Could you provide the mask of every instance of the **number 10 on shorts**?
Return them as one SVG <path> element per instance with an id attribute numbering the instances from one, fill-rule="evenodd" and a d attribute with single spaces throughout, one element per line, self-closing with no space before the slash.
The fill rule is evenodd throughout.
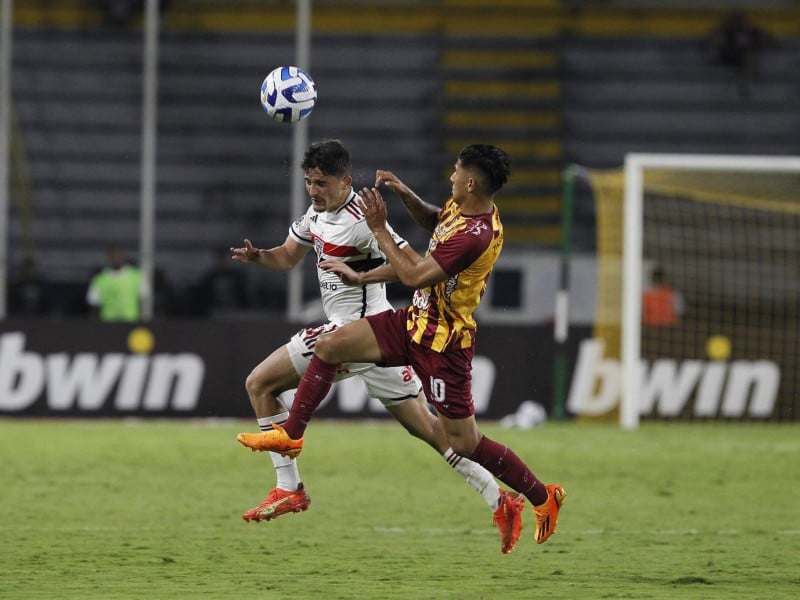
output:
<path id="1" fill-rule="evenodd" d="M 430 377 L 430 389 L 433 402 L 444 403 L 446 398 L 446 389 L 445 382 L 441 379 L 433 377 Z"/>

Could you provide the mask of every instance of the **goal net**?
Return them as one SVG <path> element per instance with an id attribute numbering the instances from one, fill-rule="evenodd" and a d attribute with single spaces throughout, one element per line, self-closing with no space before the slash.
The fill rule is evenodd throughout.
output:
<path id="1" fill-rule="evenodd" d="M 642 418 L 678 419 L 795 420 L 800 416 L 800 157 L 782 157 L 628 154 L 623 170 L 588 173 L 596 207 L 598 271 L 597 310 L 593 335 L 588 350 L 582 346 L 577 362 L 593 359 L 595 369 L 581 393 L 593 395 L 593 414 L 618 410 L 621 426 L 634 429 Z M 570 405 L 585 401 L 574 388 L 570 393 Z"/>

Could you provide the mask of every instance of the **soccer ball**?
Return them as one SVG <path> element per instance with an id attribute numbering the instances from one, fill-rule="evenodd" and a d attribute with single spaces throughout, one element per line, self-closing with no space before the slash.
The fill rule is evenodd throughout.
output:
<path id="1" fill-rule="evenodd" d="M 293 66 L 284 66 L 273 69 L 264 80 L 261 87 L 261 105 L 270 117 L 280 122 L 295 122 L 309 115 L 314 108 L 317 96 L 315 83 L 309 74 L 303 69 Z"/>

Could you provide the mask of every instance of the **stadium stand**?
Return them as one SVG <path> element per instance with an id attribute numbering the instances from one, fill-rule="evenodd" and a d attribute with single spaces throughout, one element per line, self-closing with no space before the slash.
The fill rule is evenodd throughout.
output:
<path id="1" fill-rule="evenodd" d="M 752 84 L 748 96 L 742 96 L 734 74 L 728 69 L 710 62 L 695 38 L 632 38 L 582 37 L 563 42 L 564 134 L 565 153 L 572 162 L 594 167 L 620 166 L 626 151 L 773 154 L 792 154 L 800 151 L 797 134 L 800 124 L 796 110 L 798 94 L 797 73 L 800 45 L 796 40 L 784 40 L 779 47 L 767 50 L 762 57 L 759 78 Z"/>
<path id="2" fill-rule="evenodd" d="M 769 5 L 749 12 L 781 42 L 763 56 L 761 73 L 748 98 L 738 94 L 729 72 L 710 62 L 698 44 L 725 12 L 719 7 L 642 7 L 632 3 L 543 0 L 418 0 L 410 11 L 405 3 L 325 2 L 314 6 L 311 70 L 321 91 L 315 117 L 309 121 L 309 138 L 340 137 L 353 149 L 357 186 L 370 183 L 375 168 L 390 166 L 427 198 L 438 202 L 446 193 L 452 157 L 465 142 L 484 140 L 505 146 L 514 156 L 514 177 L 504 197 L 508 245 L 526 250 L 552 249 L 559 243 L 560 173 L 565 164 L 576 162 L 590 167 L 619 166 L 626 151 L 798 153 L 797 82 L 800 47 L 800 9 Z M 291 128 L 268 120 L 258 105 L 258 87 L 269 67 L 293 62 L 294 3 L 252 1 L 172 0 L 162 22 L 158 117 L 156 262 L 178 286 L 191 284 L 210 265 L 196 258 L 246 235 L 264 244 L 282 241 L 290 218 L 288 206 Z M 91 2 L 30 0 L 16 3 L 12 91 L 18 127 L 16 165 L 26 165 L 27 203 L 12 214 L 11 261 L 18 264 L 22 246 L 35 248 L 37 262 L 50 280 L 85 281 L 112 240 L 136 252 L 139 234 L 142 39 L 140 18 L 127 27 L 107 27 Z M 396 210 L 392 220 L 417 248 L 424 248 L 426 237 Z M 286 286 L 284 274 L 263 274 L 266 289 L 281 291 Z"/>
<path id="3" fill-rule="evenodd" d="M 558 214 L 561 159 L 560 124 L 560 86 L 558 78 L 557 38 L 553 36 L 532 39 L 492 36 L 476 46 L 474 38 L 446 38 L 443 62 L 445 79 L 444 144 L 450 155 L 454 154 L 470 140 L 483 140 L 494 143 L 510 152 L 513 158 L 512 177 L 503 195 L 504 224 L 507 244 L 554 245 L 560 237 Z"/>
<path id="4" fill-rule="evenodd" d="M 290 64 L 293 46 L 290 36 L 171 32 L 162 35 L 158 111 L 158 142 L 157 261 L 180 284 L 191 282 L 208 266 L 197 260 L 197 248 L 235 243 L 245 234 L 266 244 L 284 239 L 290 221 L 288 168 L 291 156 L 291 128 L 268 120 L 258 104 L 258 89 L 264 74 L 264 55 L 277 64 Z M 19 32 L 16 41 L 14 96 L 22 128 L 33 186 L 34 234 L 39 259 L 55 277 L 70 280 L 87 276 L 111 240 L 137 250 L 141 130 L 141 39 L 138 32 L 35 29 Z M 393 38 L 390 49 L 362 36 L 322 36 L 315 40 L 315 65 L 321 74 L 317 82 L 326 92 L 317 109 L 326 116 L 310 126 L 310 138 L 341 137 L 353 150 L 358 185 L 371 184 L 376 168 L 389 165 L 424 193 L 440 178 L 438 111 L 439 76 L 436 68 L 436 45 L 405 37 Z"/>

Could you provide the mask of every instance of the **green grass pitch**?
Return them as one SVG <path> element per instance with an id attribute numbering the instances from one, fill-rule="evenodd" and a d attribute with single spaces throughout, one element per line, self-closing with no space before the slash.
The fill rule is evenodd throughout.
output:
<path id="1" fill-rule="evenodd" d="M 531 431 L 507 430 L 485 423 L 484 432 L 513 448 L 545 482 L 560 482 L 569 493 L 556 534 L 544 546 L 533 543 L 533 517 L 526 508 L 523 536 L 513 554 L 502 555 L 489 510 L 481 498 L 431 450 L 392 423 L 315 421 L 309 429 L 299 467 L 312 497 L 311 510 L 265 523 L 244 523 L 239 514 L 261 501 L 275 479 L 267 456 L 243 449 L 235 440 L 236 432 L 255 429 L 253 422 L 41 421 L 0 420 L 0 598 L 265 598 L 328 599 L 671 598 L 797 598 L 800 594 L 800 428 L 796 425 L 721 424 L 647 424 L 629 433 L 613 425 L 550 423 Z"/>

